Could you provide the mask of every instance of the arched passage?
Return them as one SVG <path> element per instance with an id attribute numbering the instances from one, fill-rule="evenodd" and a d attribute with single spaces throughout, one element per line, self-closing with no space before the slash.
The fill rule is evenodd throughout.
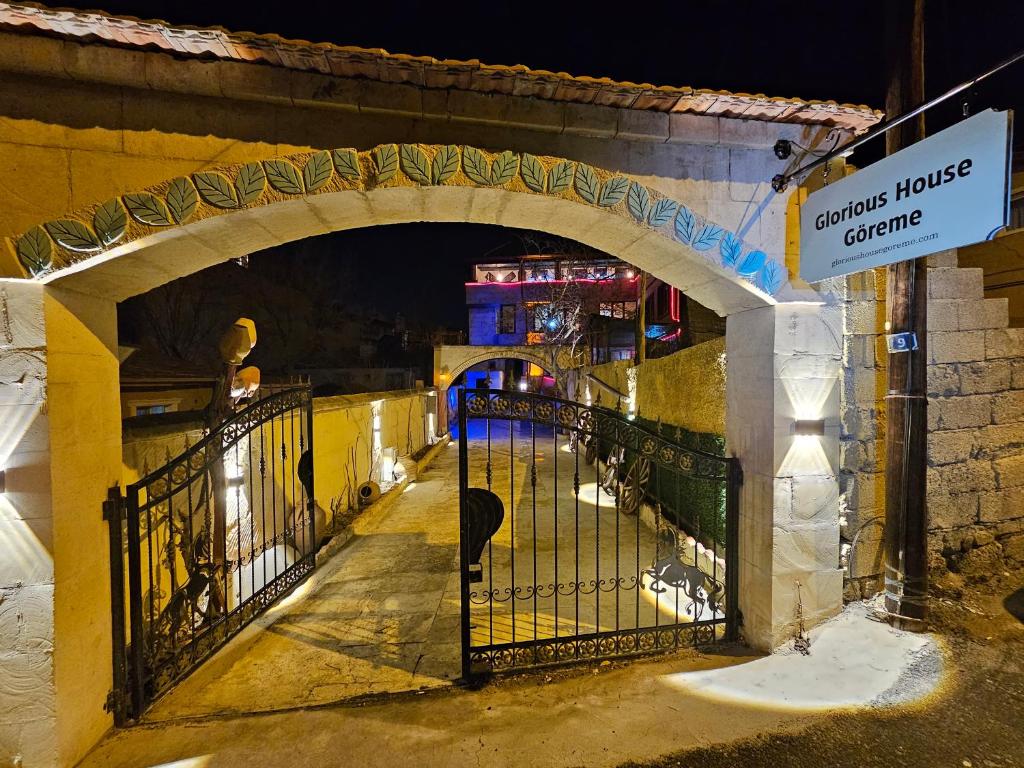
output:
<path id="1" fill-rule="evenodd" d="M 838 351 L 831 313 L 814 304 L 785 302 L 809 296 L 793 291 L 783 265 L 719 225 L 699 217 L 686 202 L 664 197 L 639 181 L 569 160 L 451 146 L 385 145 L 369 152 L 325 151 L 239 165 L 173 179 L 148 190 L 111 199 L 39 226 L 6 243 L 30 279 L 4 281 L 15 305 L 14 321 L 40 329 L 47 354 L 34 376 L 47 393 L 47 421 L 38 423 L 48 450 L 38 451 L 38 434 L 18 435 L 4 453 L 22 451 L 26 467 L 54 478 L 36 502 L 54 509 L 55 560 L 73 560 L 82 549 L 100 553 L 86 567 L 103 574 L 106 532 L 97 512 L 108 490 L 120 477 L 120 416 L 117 389 L 115 303 L 211 265 L 283 243 L 343 229 L 411 222 L 474 222 L 538 230 L 580 241 L 635 265 L 683 291 L 728 320 L 728 445 L 746 473 L 741 502 L 740 600 L 746 639 L 764 649 L 784 641 L 794 620 L 795 580 L 803 581 L 802 612 L 809 624 L 837 611 L 841 603 L 842 574 L 838 567 L 838 506 L 831 457 L 836 449 Z M 54 600 L 58 626 L 76 639 L 55 651 L 55 665 L 68 664 L 70 647 L 103 647 L 109 640 L 109 608 L 104 578 L 84 578 Z M 812 455 L 794 451 L 793 418 L 831 418 L 824 441 Z M 76 660 L 90 694 L 109 690 L 109 653 Z M 20 473 L 8 471 L 8 488 L 18 486 Z"/>
<path id="2" fill-rule="evenodd" d="M 714 222 L 702 218 L 682 201 L 667 198 L 637 181 L 570 160 L 504 152 L 493 155 L 471 147 L 388 144 L 360 154 L 352 150 L 322 151 L 233 166 L 172 179 L 151 189 L 114 198 L 34 228 L 8 243 L 25 271 L 37 279 L 117 301 L 224 260 L 305 237 L 354 227 L 411 222 L 472 222 L 533 229 L 570 238 L 615 255 L 676 286 L 721 315 L 773 304 L 792 295 L 785 266 Z"/>
<path id="3" fill-rule="evenodd" d="M 453 413 L 445 411 L 453 405 L 449 402 L 448 391 L 463 373 L 475 366 L 492 360 L 509 359 L 519 360 L 536 365 L 544 370 L 553 374 L 557 367 L 551 357 L 558 352 L 556 348 L 543 346 L 493 346 L 443 345 L 435 348 L 434 363 L 435 386 L 439 389 L 438 405 L 439 409 L 438 422 L 439 428 L 448 423 L 449 418 L 454 418 Z M 556 382 L 563 387 L 565 382 Z"/>
<path id="4" fill-rule="evenodd" d="M 490 347 L 446 345 L 435 348 L 435 384 L 443 389 L 457 380 L 460 375 L 474 366 L 494 359 L 514 359 L 534 364 L 551 372 L 554 368 L 551 357 L 552 351 L 551 347 L 537 346 L 533 347 L 505 346 L 496 346 Z"/>

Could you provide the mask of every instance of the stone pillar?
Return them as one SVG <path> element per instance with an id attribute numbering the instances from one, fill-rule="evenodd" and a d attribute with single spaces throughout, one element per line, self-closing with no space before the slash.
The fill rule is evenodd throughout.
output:
<path id="1" fill-rule="evenodd" d="M 0 757 L 12 761 L 18 756 L 27 765 L 74 765 L 112 723 L 102 708 L 111 685 L 109 554 L 102 505 L 108 487 L 120 481 L 120 416 L 115 303 L 26 281 L 1 281 L 0 290 L 0 358 L 0 401 L 5 412 L 0 419 L 0 459 L 6 468 L 7 490 L 0 503 L 2 549 L 19 555 L 0 568 L 4 599 L 0 613 L 10 604 L 13 622 L 3 620 L 5 630 L 13 623 L 15 632 L 0 633 Z"/>
<path id="2" fill-rule="evenodd" d="M 0 764 L 51 765 L 57 765 L 56 702 L 53 671 L 54 597 L 54 526 L 52 512 L 48 417 L 45 404 L 47 363 L 44 312 L 44 288 L 38 284 L 0 279 L 0 471 L 4 471 L 6 491 L 0 495 Z"/>
<path id="3" fill-rule="evenodd" d="M 839 567 L 838 421 L 841 332 L 837 308 L 812 304 L 785 304 L 732 314 L 727 321 L 727 371 L 726 432 L 728 450 L 740 459 L 745 478 L 740 497 L 740 607 L 743 617 L 743 635 L 753 647 L 769 650 L 785 642 L 797 629 L 798 582 L 803 617 L 808 628 L 838 612 L 842 605 L 842 572 Z M 794 421 L 824 419 L 825 437 L 794 435 Z"/>

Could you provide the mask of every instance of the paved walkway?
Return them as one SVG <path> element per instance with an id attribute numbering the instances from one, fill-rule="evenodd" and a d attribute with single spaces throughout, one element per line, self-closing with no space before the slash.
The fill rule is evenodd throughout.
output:
<path id="1" fill-rule="evenodd" d="M 155 704 L 145 717 L 150 722 L 205 715 L 262 712 L 333 703 L 366 695 L 420 690 L 449 685 L 461 675 L 460 590 L 458 571 L 458 449 L 455 443 L 444 449 L 424 475 L 406 489 L 390 509 L 353 539 L 291 596 L 258 619 L 203 666 Z M 470 486 L 487 487 L 487 462 L 491 462 L 491 489 L 501 497 L 506 510 L 504 523 L 483 554 L 484 582 L 473 585 L 471 619 L 472 646 L 527 640 L 544 640 L 596 631 L 650 627 L 712 616 L 710 605 L 695 611 L 688 597 L 668 586 L 655 589 L 639 571 L 655 562 L 656 536 L 636 517 L 617 512 L 613 498 L 598 490 L 595 471 L 565 450 L 565 438 L 534 434 L 522 424 L 510 438 L 507 423 L 494 423 L 490 441 L 476 434 L 469 443 Z M 579 504 L 573 491 L 577 469 L 581 485 Z"/>
<path id="2" fill-rule="evenodd" d="M 908 697 L 923 696 L 936 683 L 935 646 L 922 658 L 923 636 L 900 633 L 866 618 L 862 607 L 811 633 L 811 656 L 789 653 L 760 658 L 740 651 L 735 655 L 703 655 L 691 650 L 647 660 L 500 679 L 478 691 L 450 688 L 384 698 L 356 706 L 336 704 L 255 715 L 212 715 L 122 729 L 104 740 L 81 764 L 80 768 L 229 768 L 278 765 L 335 767 L 392 768 L 397 764 L 431 768 L 573 768 L 611 768 L 628 762 L 633 765 L 696 747 L 723 744 L 769 732 L 782 733 L 817 725 L 839 711 L 848 720 L 863 705 L 892 707 Z M 274 690 L 273 675 L 248 691 L 252 699 Z M 673 761 L 665 765 L 702 765 L 702 759 L 692 762 Z"/>
<path id="3" fill-rule="evenodd" d="M 335 702 L 369 694 L 408 691 L 447 685 L 460 675 L 458 547 L 458 450 L 451 445 L 369 530 L 357 536 L 292 594 L 250 625 L 214 657 L 155 704 L 146 716 L 147 722 L 215 714 L 263 712 Z"/>
<path id="4" fill-rule="evenodd" d="M 349 543 L 295 593 L 258 620 L 153 707 L 144 724 L 111 734 L 81 764 L 81 768 L 118 767 L 208 768 L 243 765 L 394 766 L 396 761 L 419 766 L 609 767 L 771 731 L 787 731 L 811 724 L 823 712 L 869 704 L 897 704 L 909 691 L 919 696 L 935 685 L 934 677 L 908 686 L 908 673 L 920 679 L 922 636 L 901 634 L 865 618 L 861 608 L 812 633 L 812 656 L 780 655 L 760 658 L 741 649 L 706 655 L 691 650 L 631 663 L 620 662 L 495 680 L 476 692 L 450 684 L 459 675 L 457 541 L 458 450 L 453 446 L 375 523 Z M 530 456 L 554 463 L 550 452 L 534 454 L 532 442 L 528 453 L 506 452 L 509 472 L 529 522 L 515 514 L 517 547 L 537 535 L 537 552 L 574 548 L 572 536 L 543 536 L 541 520 L 533 529 L 532 492 L 522 492 Z M 533 632 L 533 615 L 532 600 L 524 600 L 523 632 Z M 585 510 L 596 529 L 604 513 L 595 505 Z M 607 573 L 610 563 L 599 555 L 586 565 Z M 629 529 L 633 540 L 648 541 L 642 527 Z M 589 614 L 604 626 L 608 620 L 603 607 Z M 356 700 L 362 694 L 384 692 L 395 696 Z M 471 452 L 471 469 L 478 474 L 484 465 Z M 479 615 L 475 632 L 492 631 Z"/>

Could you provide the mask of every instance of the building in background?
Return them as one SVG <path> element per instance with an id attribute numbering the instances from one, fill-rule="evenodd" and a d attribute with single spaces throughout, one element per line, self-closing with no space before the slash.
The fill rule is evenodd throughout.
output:
<path id="1" fill-rule="evenodd" d="M 196 415 L 206 408 L 210 401 L 217 376 L 214 370 L 172 358 L 151 350 L 140 350 L 136 347 L 124 345 L 119 346 L 120 371 L 121 411 L 122 419 L 133 419 L 143 417 L 165 417 L 169 414 L 177 414 L 167 419 L 174 421 Z"/>
<path id="2" fill-rule="evenodd" d="M 672 287 L 652 277 L 645 280 L 627 263 L 611 258 L 581 260 L 546 256 L 527 256 L 515 262 L 481 263 L 473 266 L 472 280 L 466 283 L 469 344 L 483 346 L 525 346 L 548 343 L 548 331 L 559 328 L 569 292 L 580 306 L 584 338 L 585 360 L 589 365 L 635 358 L 638 333 L 646 336 L 647 357 L 656 358 L 724 334 L 724 320 Z M 642 290 L 646 304 L 642 330 L 638 326 L 638 311 Z"/>

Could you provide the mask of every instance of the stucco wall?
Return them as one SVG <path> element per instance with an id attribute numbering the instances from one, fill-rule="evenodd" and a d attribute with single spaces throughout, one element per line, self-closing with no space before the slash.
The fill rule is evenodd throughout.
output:
<path id="1" fill-rule="evenodd" d="M 316 497 L 319 505 L 324 511 L 327 524 L 332 525 L 335 516 L 358 506 L 356 491 L 360 484 L 370 479 L 379 482 L 379 466 L 375 466 L 373 450 L 374 411 L 378 410 L 380 418 L 380 449 L 395 448 L 399 457 L 413 454 L 428 444 L 431 434 L 430 425 L 437 420 L 428 418 L 428 413 L 436 413 L 436 405 L 427 401 L 436 399 L 433 389 L 392 393 L 376 393 L 315 399 L 314 412 L 314 456 Z M 406 471 L 414 471 L 414 462 L 404 461 Z"/>
<path id="2" fill-rule="evenodd" d="M 753 218 L 748 205 L 758 187 L 784 166 L 769 149 L 780 136 L 812 144 L 823 128 L 684 114 L 667 114 L 515 97 L 412 88 L 402 84 L 368 83 L 323 75 L 217 61 L 180 61 L 164 54 L 134 52 L 49 39 L 0 33 L 0 176 L 9 190 L 0 209 L 0 237 L 13 235 L 72 210 L 212 166 L 255 160 L 316 148 L 352 147 L 365 149 L 386 141 L 468 144 L 570 158 L 626 174 L 680 200 L 724 227 L 743 228 L 744 238 L 782 261 L 785 203 L 772 200 Z M 15 264 L 4 264 L 0 274 L 19 274 Z"/>
<path id="3" fill-rule="evenodd" d="M 717 338 L 658 359 L 646 361 L 640 365 L 637 375 L 637 415 L 645 419 L 680 426 L 691 431 L 721 435 L 725 435 L 726 369 L 724 338 Z M 597 378 L 621 392 L 628 394 L 627 370 L 633 366 L 627 360 L 596 366 L 589 370 Z M 591 383 L 591 396 L 596 400 L 600 391 L 600 404 L 615 408 L 615 396 Z"/>

